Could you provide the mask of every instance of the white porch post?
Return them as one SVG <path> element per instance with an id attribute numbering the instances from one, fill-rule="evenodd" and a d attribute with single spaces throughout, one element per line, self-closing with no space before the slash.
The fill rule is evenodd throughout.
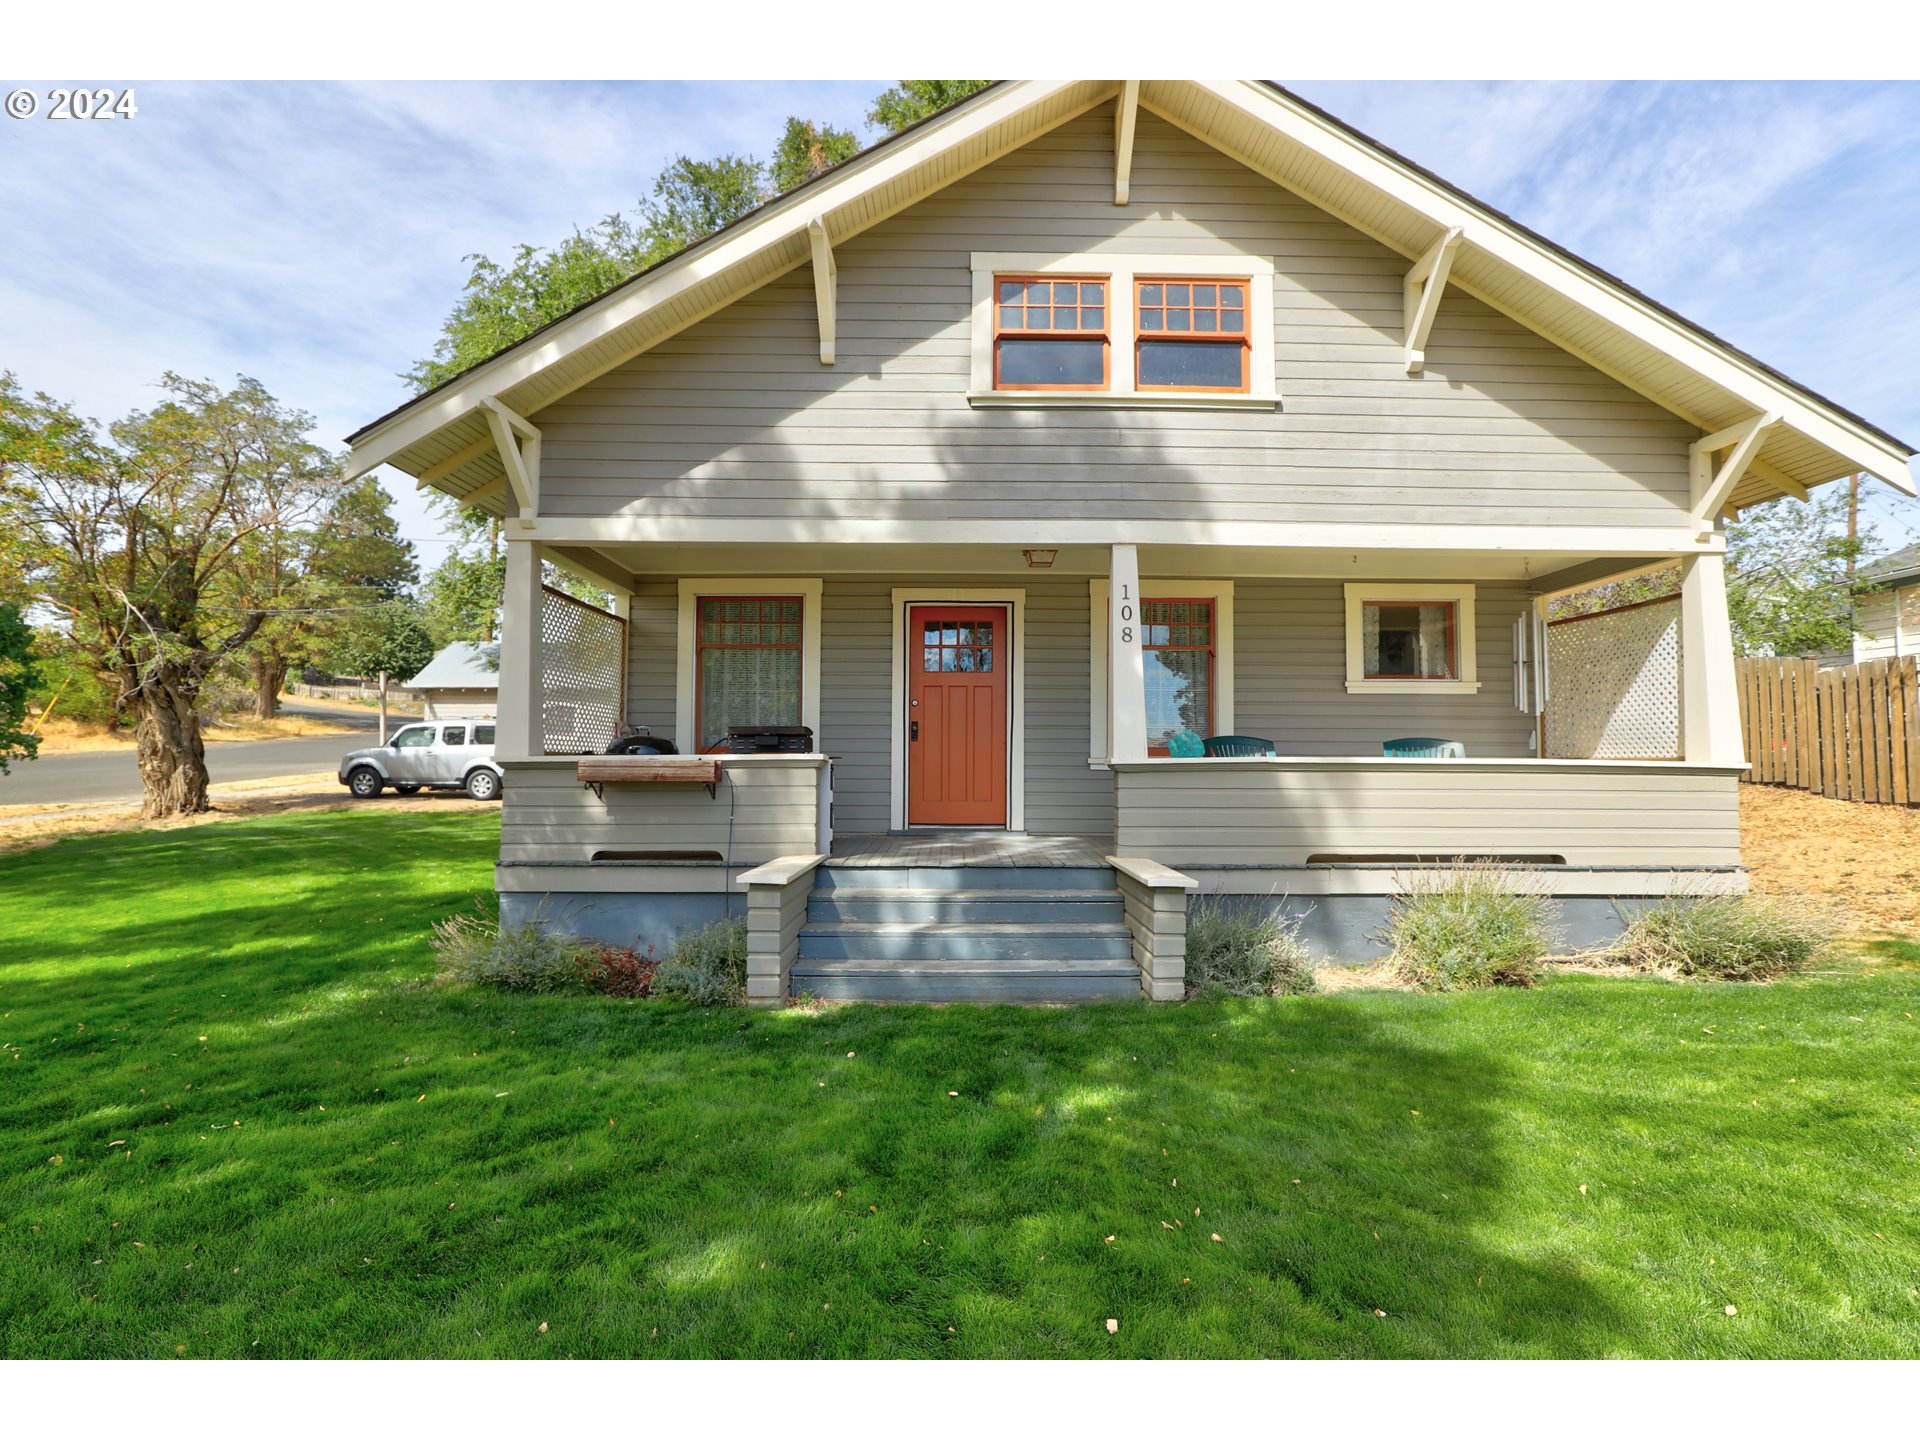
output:
<path id="1" fill-rule="evenodd" d="M 1738 765 L 1745 763 L 1738 705 L 1738 694 L 1722 554 L 1700 554 L 1684 560 L 1681 567 L 1682 711 L 1685 759 L 1689 762 Z"/>
<path id="2" fill-rule="evenodd" d="M 508 536 L 506 543 L 506 570 L 502 617 L 496 754 L 503 758 L 522 758 L 544 754 L 543 687 L 540 659 L 542 600 L 542 566 L 536 543 Z"/>
<path id="3" fill-rule="evenodd" d="M 1112 545 L 1110 602 L 1108 608 L 1109 762 L 1146 760 L 1147 755 L 1140 587 L 1136 546 L 1128 544 Z"/>

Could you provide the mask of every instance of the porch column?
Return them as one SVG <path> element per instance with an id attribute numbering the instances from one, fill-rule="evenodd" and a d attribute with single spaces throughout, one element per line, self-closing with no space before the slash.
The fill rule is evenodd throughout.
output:
<path id="1" fill-rule="evenodd" d="M 533 541 L 509 537 L 506 541 L 506 569 L 502 616 L 496 754 L 503 758 L 522 758 L 544 754 L 543 683 L 540 660 L 542 611 L 542 571 L 539 550 Z"/>
<path id="2" fill-rule="evenodd" d="M 1695 555 L 1684 560 L 1681 567 L 1682 713 L 1685 759 L 1689 762 L 1738 765 L 1745 763 L 1738 705 L 1738 693 L 1724 573 L 1724 557 L 1718 553 Z"/>
<path id="3" fill-rule="evenodd" d="M 1136 546 L 1128 544 L 1112 545 L 1110 599 L 1108 608 L 1109 762 L 1143 761 L 1147 756 L 1140 589 Z"/>

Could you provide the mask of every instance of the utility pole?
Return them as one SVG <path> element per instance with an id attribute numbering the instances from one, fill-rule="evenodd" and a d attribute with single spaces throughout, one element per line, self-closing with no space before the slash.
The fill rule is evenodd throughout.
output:
<path id="1" fill-rule="evenodd" d="M 379 672 L 379 744 L 383 747 L 387 744 L 388 736 L 388 672 L 384 669 Z"/>

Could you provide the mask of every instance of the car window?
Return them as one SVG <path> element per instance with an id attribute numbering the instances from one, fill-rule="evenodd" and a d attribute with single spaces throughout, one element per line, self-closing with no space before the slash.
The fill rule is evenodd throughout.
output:
<path id="1" fill-rule="evenodd" d="M 466 745 L 466 726 L 448 726 L 442 732 L 442 744 L 449 747 Z"/>
<path id="2" fill-rule="evenodd" d="M 393 738 L 392 745 L 397 748 L 417 748 L 431 746 L 435 733 L 434 727 L 424 726 L 405 729 Z"/>
<path id="3" fill-rule="evenodd" d="M 491 724 L 482 724 L 474 726 L 473 739 L 473 744 L 492 746 L 495 742 L 495 726 Z"/>

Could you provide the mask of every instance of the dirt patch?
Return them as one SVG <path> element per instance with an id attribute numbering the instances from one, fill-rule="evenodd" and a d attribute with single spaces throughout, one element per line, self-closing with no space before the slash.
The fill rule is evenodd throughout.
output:
<path id="1" fill-rule="evenodd" d="M 171 830 L 288 811 L 379 810 L 430 807 L 435 811 L 497 810 L 497 802 L 472 801 L 461 791 L 424 791 L 412 796 L 387 795 L 368 801 L 351 799 L 330 770 L 308 774 L 219 784 L 208 789 L 214 809 L 204 814 L 163 821 L 142 821 L 138 803 L 80 804 L 0 807 L 0 852 L 36 847 L 67 836 L 137 830 Z"/>
<path id="2" fill-rule="evenodd" d="M 1810 895 L 1838 903 L 1859 926 L 1910 932 L 1920 928 L 1920 809 L 1846 801 L 1781 787 L 1745 784 L 1740 786 L 1743 855 L 1755 893 Z"/>

